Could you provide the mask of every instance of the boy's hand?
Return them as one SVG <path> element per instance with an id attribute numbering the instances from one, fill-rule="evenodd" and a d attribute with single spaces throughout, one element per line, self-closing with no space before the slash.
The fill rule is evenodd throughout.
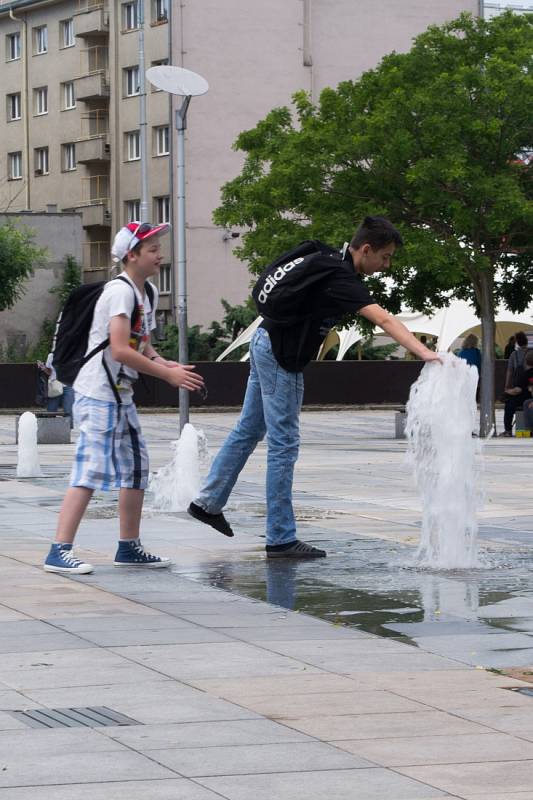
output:
<path id="1" fill-rule="evenodd" d="M 440 359 L 439 354 L 426 348 L 425 352 L 420 356 L 424 362 L 437 361 L 442 364 L 441 357 Z"/>
<path id="2" fill-rule="evenodd" d="M 169 384 L 177 388 L 183 388 L 189 391 L 201 391 L 204 387 L 204 381 L 202 377 L 194 372 L 196 366 L 192 365 L 181 365 L 177 364 L 168 369 L 166 379 Z"/>

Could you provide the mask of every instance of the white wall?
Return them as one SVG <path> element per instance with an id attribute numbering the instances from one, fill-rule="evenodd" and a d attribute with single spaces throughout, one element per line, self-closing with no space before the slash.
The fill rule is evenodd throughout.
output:
<path id="1" fill-rule="evenodd" d="M 310 12 L 310 49 L 313 66 L 303 66 L 304 0 L 195 0 L 181 8 L 173 2 L 173 63 L 201 73 L 211 85 L 207 95 L 193 99 L 189 110 L 186 161 L 188 235 L 187 240 L 189 310 L 190 323 L 208 324 L 222 315 L 221 296 L 233 303 L 243 302 L 249 292 L 250 276 L 245 265 L 231 254 L 235 242 L 222 240 L 222 231 L 212 226 L 212 213 L 220 201 L 220 186 L 240 173 L 242 155 L 231 150 L 231 146 L 240 132 L 254 127 L 273 107 L 290 104 L 291 95 L 298 89 L 310 90 L 315 101 L 324 87 L 335 86 L 342 80 L 355 79 L 364 71 L 377 65 L 382 56 L 393 50 L 408 51 L 414 37 L 433 23 L 440 24 L 457 16 L 462 11 L 479 12 L 479 0 L 308 0 Z"/>

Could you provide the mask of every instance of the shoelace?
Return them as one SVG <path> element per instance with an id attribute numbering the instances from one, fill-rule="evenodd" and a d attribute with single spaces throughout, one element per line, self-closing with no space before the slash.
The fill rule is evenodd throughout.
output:
<path id="1" fill-rule="evenodd" d="M 61 549 L 60 551 L 62 559 L 71 566 L 76 567 L 83 563 L 83 562 L 78 559 L 74 557 L 73 550 L 67 550 Z"/>
<path id="2" fill-rule="evenodd" d="M 141 557 L 146 559 L 150 561 L 159 561 L 160 559 L 156 556 L 153 555 L 145 551 L 141 544 L 137 543 L 133 543 L 132 546 L 136 553 Z"/>

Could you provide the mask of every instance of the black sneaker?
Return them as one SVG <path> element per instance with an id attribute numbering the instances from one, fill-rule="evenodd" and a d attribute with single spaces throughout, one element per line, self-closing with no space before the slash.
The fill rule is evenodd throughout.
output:
<path id="1" fill-rule="evenodd" d="M 266 552 L 267 558 L 286 558 L 305 559 L 322 558 L 327 556 L 326 551 L 317 548 L 307 543 L 297 540 L 281 545 L 266 545 Z"/>
<path id="2" fill-rule="evenodd" d="M 213 514 L 208 513 L 201 507 L 194 503 L 190 503 L 188 510 L 188 514 L 197 520 L 206 524 L 212 527 L 219 532 L 228 537 L 233 537 L 234 533 L 230 525 L 226 519 L 223 513 Z"/>

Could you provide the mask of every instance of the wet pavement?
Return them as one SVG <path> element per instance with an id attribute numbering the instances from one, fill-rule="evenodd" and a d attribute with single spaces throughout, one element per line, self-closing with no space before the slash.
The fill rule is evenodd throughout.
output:
<path id="1" fill-rule="evenodd" d="M 155 800 L 323 800 L 324 796 L 340 800 L 431 800 L 440 796 L 462 800 L 533 800 L 533 696 L 531 684 L 500 673 L 521 666 L 524 677 L 533 672 L 533 585 L 531 565 L 532 516 L 527 481 L 532 469 L 533 441 L 494 440 L 484 447 L 485 506 L 480 515 L 483 568 L 466 572 L 429 572 L 412 567 L 422 514 L 405 459 L 405 442 L 393 440 L 394 413 L 382 410 L 303 413 L 302 451 L 297 470 L 295 500 L 300 536 L 327 548 L 329 558 L 309 563 L 267 562 L 263 554 L 265 450 L 260 446 L 243 473 L 227 511 L 237 535 L 229 540 L 182 514 L 158 513 L 149 494 L 143 520 L 143 541 L 150 550 L 173 557 L 173 570 L 114 569 L 117 493 L 97 494 L 76 538 L 80 556 L 96 565 L 93 575 L 68 577 L 46 573 L 40 568 L 54 530 L 75 445 L 40 446 L 43 478 L 16 480 L 13 417 L 0 416 L 0 800 Z M 154 469 L 169 462 L 177 425 L 176 415 L 148 414 L 141 417 Z M 234 413 L 194 415 L 214 452 L 235 420 Z M 98 709 L 111 718 L 105 726 L 33 728 L 27 718 L 86 719 Z"/>
<path id="2" fill-rule="evenodd" d="M 303 413 L 301 457 L 296 470 L 295 507 L 301 537 L 328 550 L 328 559 L 307 563 L 267 562 L 263 556 L 265 447 L 261 444 L 245 469 L 226 511 L 238 534 L 231 542 L 208 530 L 179 513 L 161 513 L 150 507 L 154 499 L 147 494 L 144 525 L 166 545 L 173 541 L 172 524 L 191 530 L 175 557 L 174 573 L 195 582 L 321 618 L 335 624 L 394 639 L 433 654 L 445 656 L 466 664 L 496 669 L 533 665 L 533 511 L 527 485 L 533 461 L 533 441 L 525 439 L 490 441 L 483 445 L 484 507 L 480 514 L 480 554 L 482 567 L 476 570 L 441 572 L 417 569 L 412 564 L 420 527 L 420 506 L 405 457 L 406 442 L 393 439 L 393 411 L 326 411 Z M 57 511 L 70 466 L 71 446 L 41 447 L 44 477 L 17 483 L 28 487 L 24 503 Z M 170 459 L 169 441 L 176 435 L 176 415 L 148 414 L 141 418 L 155 469 Z M 235 414 L 197 414 L 193 422 L 206 433 L 211 452 L 215 452 L 235 419 Z M 82 532 L 100 521 L 116 518 L 116 492 L 96 496 L 89 509 Z M 0 418 L 0 432 L 4 455 L 0 463 L 0 481 L 13 480 L 15 448 L 10 441 L 10 418 Z M 48 538 L 51 530 L 41 531 Z"/>

